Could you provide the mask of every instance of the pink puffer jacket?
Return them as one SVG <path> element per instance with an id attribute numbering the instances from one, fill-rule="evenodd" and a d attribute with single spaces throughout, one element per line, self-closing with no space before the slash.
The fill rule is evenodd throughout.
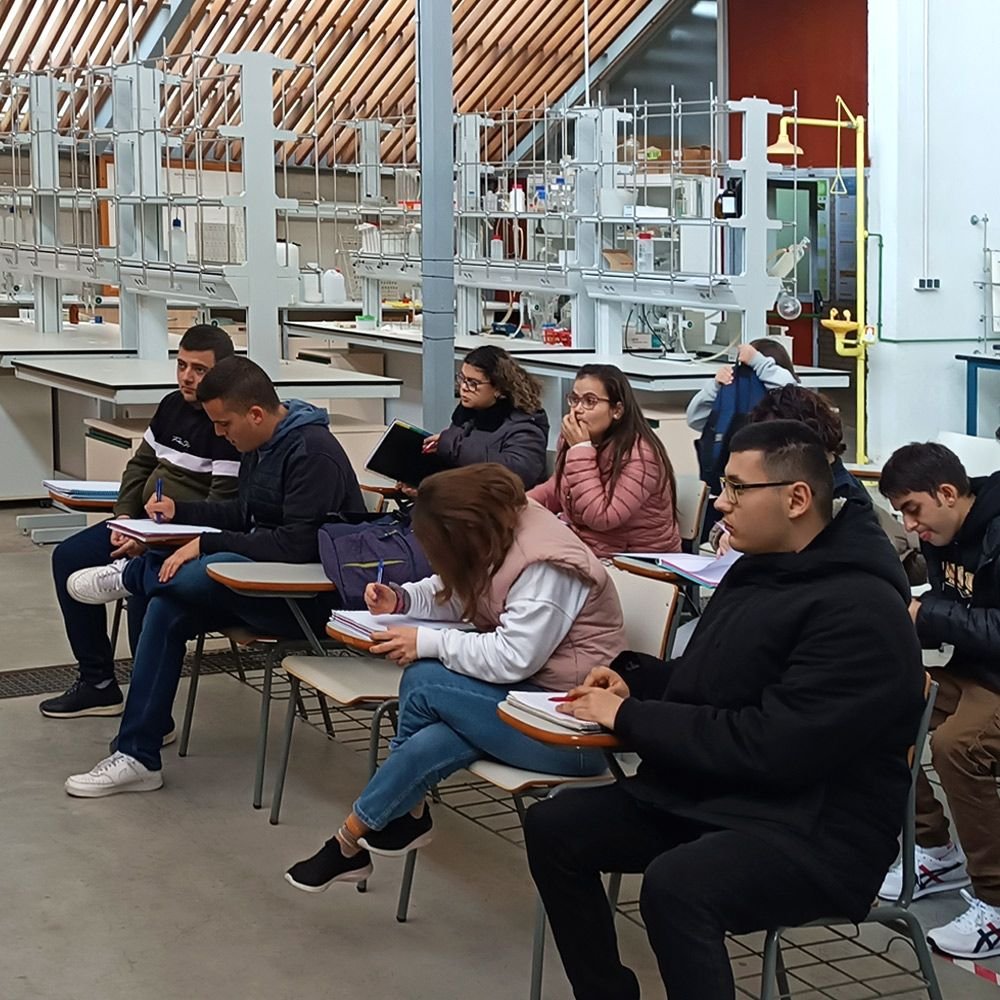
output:
<path id="1" fill-rule="evenodd" d="M 599 450 L 589 445 L 574 446 L 568 450 L 562 480 L 557 491 L 555 475 L 530 491 L 527 495 L 561 516 L 591 548 L 598 557 L 607 558 L 617 552 L 675 552 L 680 550 L 680 538 L 669 489 L 657 490 L 659 463 L 651 447 L 640 439 L 622 469 L 613 494 L 609 501 L 606 488 L 611 464 L 610 449 Z"/>

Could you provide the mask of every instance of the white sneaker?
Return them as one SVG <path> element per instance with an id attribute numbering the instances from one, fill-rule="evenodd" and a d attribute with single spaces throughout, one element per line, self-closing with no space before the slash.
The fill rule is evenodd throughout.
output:
<path id="1" fill-rule="evenodd" d="M 970 880 L 966 871 L 964 855 L 958 846 L 953 843 L 948 850 L 939 856 L 917 846 L 915 852 L 916 885 L 914 889 L 913 900 L 935 893 L 949 891 L 969 885 Z M 888 872 L 878 893 L 879 897 L 888 900 L 896 900 L 902 892 L 902 862 L 900 861 Z"/>
<path id="2" fill-rule="evenodd" d="M 77 797 L 103 797 L 123 792 L 137 792 L 157 790 L 162 787 L 163 783 L 161 771 L 151 771 L 130 755 L 116 752 L 100 762 L 89 772 L 70 776 L 65 783 L 65 790 L 69 795 Z"/>
<path id="3" fill-rule="evenodd" d="M 955 957 L 973 959 L 989 958 L 1000 955 L 1000 908 L 985 903 L 963 889 L 960 894 L 969 905 L 966 911 L 944 926 L 928 930 L 927 937 L 938 950 Z"/>
<path id="4" fill-rule="evenodd" d="M 130 596 L 123 584 L 123 571 L 129 560 L 122 558 L 107 565 L 83 569 L 70 574 L 66 584 L 69 595 L 79 602 L 96 605 L 110 603 Z"/>

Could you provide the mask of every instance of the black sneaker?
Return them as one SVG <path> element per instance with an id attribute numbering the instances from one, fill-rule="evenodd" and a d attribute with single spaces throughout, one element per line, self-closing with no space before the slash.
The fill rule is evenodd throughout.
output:
<path id="1" fill-rule="evenodd" d="M 370 831 L 358 839 L 359 845 L 378 855 L 390 857 L 402 856 L 413 850 L 426 846 L 433 840 L 432 823 L 429 807 L 425 806 L 424 811 L 420 818 L 414 818 L 409 812 L 393 820 L 380 831 Z"/>
<path id="2" fill-rule="evenodd" d="M 334 882 L 358 883 L 371 876 L 373 869 L 369 852 L 363 849 L 351 857 L 344 857 L 339 843 L 335 837 L 328 840 L 321 849 L 311 857 L 295 864 L 285 874 L 285 879 L 293 886 L 305 892 L 317 893 L 323 891 Z"/>
<path id="3" fill-rule="evenodd" d="M 123 693 L 115 680 L 102 689 L 93 686 L 79 678 L 64 694 L 40 702 L 39 709 L 44 716 L 52 718 L 73 718 L 89 716 L 102 716 L 109 717 L 122 715 L 124 706 Z"/>

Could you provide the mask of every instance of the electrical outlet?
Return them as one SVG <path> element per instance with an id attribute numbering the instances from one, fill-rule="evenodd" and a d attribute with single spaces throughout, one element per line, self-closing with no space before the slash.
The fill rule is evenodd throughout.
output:
<path id="1" fill-rule="evenodd" d="M 941 281 L 939 278 L 925 277 L 920 277 L 915 280 L 914 288 L 918 291 L 936 291 L 941 289 Z"/>

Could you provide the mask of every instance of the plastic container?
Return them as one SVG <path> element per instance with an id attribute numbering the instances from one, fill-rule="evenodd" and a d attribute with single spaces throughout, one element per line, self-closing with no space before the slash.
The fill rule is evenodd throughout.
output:
<path id="1" fill-rule="evenodd" d="M 527 209 L 526 195 L 523 187 L 519 184 L 514 184 L 510 190 L 509 205 L 509 211 L 516 213 L 524 213 Z"/>
<path id="2" fill-rule="evenodd" d="M 311 262 L 306 264 L 306 270 L 302 271 L 299 276 L 300 292 L 300 301 L 310 303 L 319 303 L 324 301 L 321 286 L 322 274 L 317 263 Z"/>
<path id="3" fill-rule="evenodd" d="M 188 252 L 187 237 L 181 218 L 174 218 L 169 233 L 169 245 L 170 261 L 175 264 L 188 264 Z"/>
<path id="4" fill-rule="evenodd" d="M 276 262 L 278 267 L 283 268 L 290 268 L 297 272 L 300 270 L 299 259 L 299 245 L 293 242 L 279 241 L 276 244 Z"/>
<path id="5" fill-rule="evenodd" d="M 345 302 L 347 298 L 345 277 L 338 269 L 326 269 L 322 275 L 321 284 L 322 302 L 327 303 Z"/>
<path id="6" fill-rule="evenodd" d="M 648 273 L 654 271 L 654 246 L 652 233 L 646 232 L 639 232 L 636 238 L 636 256 L 635 269 L 637 273 Z"/>
<path id="7" fill-rule="evenodd" d="M 494 235 L 489 242 L 489 257 L 493 260 L 500 260 L 504 259 L 505 253 L 504 240 L 498 235 Z"/>

